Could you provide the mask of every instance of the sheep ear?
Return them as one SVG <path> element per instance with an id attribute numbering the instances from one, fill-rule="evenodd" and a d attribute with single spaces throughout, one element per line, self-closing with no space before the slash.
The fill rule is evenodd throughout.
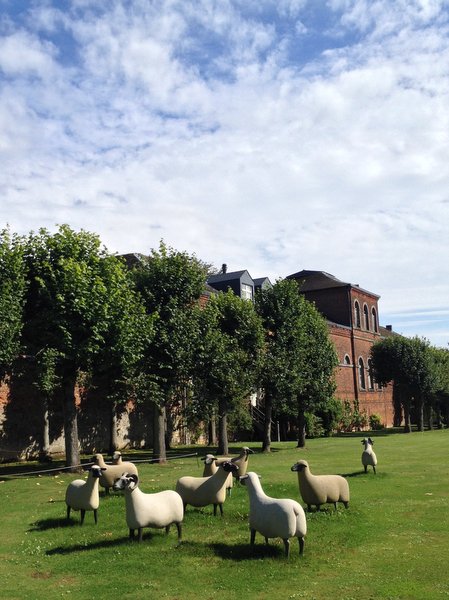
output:
<path id="1" fill-rule="evenodd" d="M 129 474 L 129 477 L 134 483 L 136 486 L 138 483 L 138 476 L 135 474 Z"/>
<path id="2" fill-rule="evenodd" d="M 372 446 L 374 444 L 373 440 L 370 438 L 368 438 L 368 440 Z"/>
<path id="3" fill-rule="evenodd" d="M 101 468 L 102 471 L 106 471 L 108 469 L 106 467 L 102 468 L 104 467 Z"/>

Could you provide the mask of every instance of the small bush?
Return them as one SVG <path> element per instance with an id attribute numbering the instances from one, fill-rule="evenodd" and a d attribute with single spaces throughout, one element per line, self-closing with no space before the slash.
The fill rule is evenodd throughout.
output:
<path id="1" fill-rule="evenodd" d="M 380 430 L 384 428 L 380 415 L 374 413 L 369 416 L 369 425 L 371 430 Z"/>

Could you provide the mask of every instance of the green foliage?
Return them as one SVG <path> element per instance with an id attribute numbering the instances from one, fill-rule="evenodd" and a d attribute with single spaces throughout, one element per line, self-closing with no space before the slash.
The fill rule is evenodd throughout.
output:
<path id="1" fill-rule="evenodd" d="M 151 343 L 146 346 L 140 372 L 139 383 L 140 397 L 149 399 L 160 406 L 167 404 L 177 385 L 189 379 L 195 355 L 198 328 L 196 314 L 196 305 L 205 285 L 205 269 L 197 258 L 186 253 L 177 251 L 161 242 L 158 250 L 153 249 L 148 257 L 143 257 L 141 263 L 133 269 L 132 274 L 137 289 L 143 299 L 147 314 L 154 314 L 154 335 Z"/>
<path id="2" fill-rule="evenodd" d="M 360 431 L 368 425 L 368 419 L 366 411 L 360 411 L 358 400 L 352 402 L 348 400 L 344 400 L 342 404 L 342 411 L 339 424 L 337 430 L 341 432 L 345 432 Z"/>
<path id="3" fill-rule="evenodd" d="M 20 351 L 20 339 L 23 323 L 23 310 L 26 287 L 25 268 L 23 258 L 23 239 L 16 235 L 10 233 L 9 229 L 0 230 L 0 379 L 3 377 Z"/>
<path id="4" fill-rule="evenodd" d="M 416 407 L 418 415 L 418 429 L 423 430 L 423 407 L 425 403 L 430 403 L 434 394 L 437 385 L 438 379 L 433 358 L 432 350 L 428 341 L 419 337 L 409 338 L 401 336 L 393 336 L 383 339 L 372 346 L 371 353 L 375 378 L 382 385 L 394 380 L 394 388 L 404 409 L 406 426 L 410 431 L 410 407 Z"/>
<path id="5" fill-rule="evenodd" d="M 196 383 L 199 389 L 204 391 L 207 398 L 224 398 L 229 410 L 242 399 L 247 397 L 254 389 L 262 342 L 262 330 L 260 321 L 251 302 L 241 299 L 230 290 L 226 293 L 221 293 L 211 299 L 199 315 L 200 328 L 202 341 L 196 363 Z"/>
<path id="6" fill-rule="evenodd" d="M 211 298 L 205 308 L 198 313 L 198 321 L 200 328 L 200 340 L 195 365 L 195 399 L 209 414 L 214 408 L 220 416 L 224 429 L 219 431 L 220 440 L 226 447 L 226 425 L 222 418 L 236 409 L 255 389 L 263 340 L 263 332 L 260 320 L 252 303 L 235 295 L 230 289 L 227 293 L 221 293 Z"/>
<path id="7" fill-rule="evenodd" d="M 375 413 L 371 413 L 373 414 L 370 414 L 368 420 L 370 429 L 374 431 L 384 429 L 384 426 L 382 422 L 381 416 Z"/>

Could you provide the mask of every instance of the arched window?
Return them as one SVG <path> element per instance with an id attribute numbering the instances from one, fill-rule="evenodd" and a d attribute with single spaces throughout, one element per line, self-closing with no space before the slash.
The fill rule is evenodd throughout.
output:
<path id="1" fill-rule="evenodd" d="M 366 389 L 365 374 L 365 368 L 363 359 L 360 357 L 358 361 L 358 365 L 359 385 L 360 389 L 364 390 Z"/>
<path id="2" fill-rule="evenodd" d="M 364 321 L 364 326 L 366 330 L 369 330 L 370 328 L 369 317 L 369 313 L 368 308 L 366 304 L 365 303 L 363 307 Z"/>
<path id="3" fill-rule="evenodd" d="M 361 326 L 361 319 L 360 306 L 357 300 L 356 300 L 354 304 L 354 317 L 355 327 L 360 328 Z"/>
<path id="4" fill-rule="evenodd" d="M 351 360 L 348 354 L 345 354 L 344 359 L 344 365 L 348 366 L 349 365 L 351 364 Z"/>
<path id="5" fill-rule="evenodd" d="M 373 331 L 377 333 L 378 331 L 377 313 L 375 308 L 373 306 L 371 311 L 372 315 L 372 319 L 373 327 Z"/>
<path id="6" fill-rule="evenodd" d="M 372 361 L 371 359 L 368 359 L 368 386 L 369 390 L 374 390 L 375 379 L 374 378 L 374 371 Z"/>

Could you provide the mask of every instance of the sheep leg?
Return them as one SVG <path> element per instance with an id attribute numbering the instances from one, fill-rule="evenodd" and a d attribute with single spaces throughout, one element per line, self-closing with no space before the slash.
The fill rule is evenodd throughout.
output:
<path id="1" fill-rule="evenodd" d="M 96 525 L 98 522 L 97 509 L 94 509 L 93 514 L 94 512 L 94 521 Z"/>
<path id="2" fill-rule="evenodd" d="M 376 469 L 374 465 L 373 464 L 373 469 L 375 475 L 376 473 Z"/>
<path id="3" fill-rule="evenodd" d="M 343 502 L 344 506 L 346 509 L 349 508 L 349 502 Z"/>
<path id="4" fill-rule="evenodd" d="M 337 502 L 334 502 L 334 507 L 336 511 L 337 509 Z"/>
<path id="5" fill-rule="evenodd" d="M 166 535 L 168 535 L 170 530 L 170 525 L 168 525 L 165 527 L 165 531 Z"/>
<path id="6" fill-rule="evenodd" d="M 182 524 L 180 523 L 176 523 L 177 530 L 178 534 L 178 543 L 180 543 L 182 539 Z"/>
<path id="7" fill-rule="evenodd" d="M 289 556 L 290 548 L 290 542 L 288 538 L 284 539 L 283 539 L 285 550 L 285 555 L 288 559 Z"/>
<path id="8" fill-rule="evenodd" d="M 251 529 L 250 538 L 250 543 L 251 547 L 253 547 L 255 542 L 256 529 Z"/>
<path id="9" fill-rule="evenodd" d="M 81 514 L 81 520 L 80 524 L 83 525 L 85 516 L 85 512 L 87 512 L 83 509 L 82 508 L 80 512 Z"/>
<path id="10" fill-rule="evenodd" d="M 312 506 L 311 504 L 307 504 L 307 508 L 308 512 L 311 512 L 312 510 Z"/>
<path id="11" fill-rule="evenodd" d="M 131 539 L 135 538 L 134 537 L 135 530 L 133 529 L 129 529 L 129 538 Z"/>
<path id="12" fill-rule="evenodd" d="M 217 504 L 214 504 L 214 509 L 213 513 L 215 517 L 216 516 L 217 510 Z"/>
<path id="13" fill-rule="evenodd" d="M 267 537 L 265 537 L 265 544 L 268 545 L 269 543 L 269 538 Z"/>
<path id="14" fill-rule="evenodd" d="M 367 465 L 364 465 L 364 472 L 367 473 Z"/>
<path id="15" fill-rule="evenodd" d="M 302 537 L 298 537 L 299 545 L 299 554 L 302 555 L 304 551 L 304 538 Z"/>
<path id="16" fill-rule="evenodd" d="M 142 542 L 143 536 L 143 528 L 138 528 L 138 542 Z"/>
<path id="17" fill-rule="evenodd" d="M 67 519 L 70 519 L 70 516 L 71 508 L 68 504 L 67 509 Z"/>

